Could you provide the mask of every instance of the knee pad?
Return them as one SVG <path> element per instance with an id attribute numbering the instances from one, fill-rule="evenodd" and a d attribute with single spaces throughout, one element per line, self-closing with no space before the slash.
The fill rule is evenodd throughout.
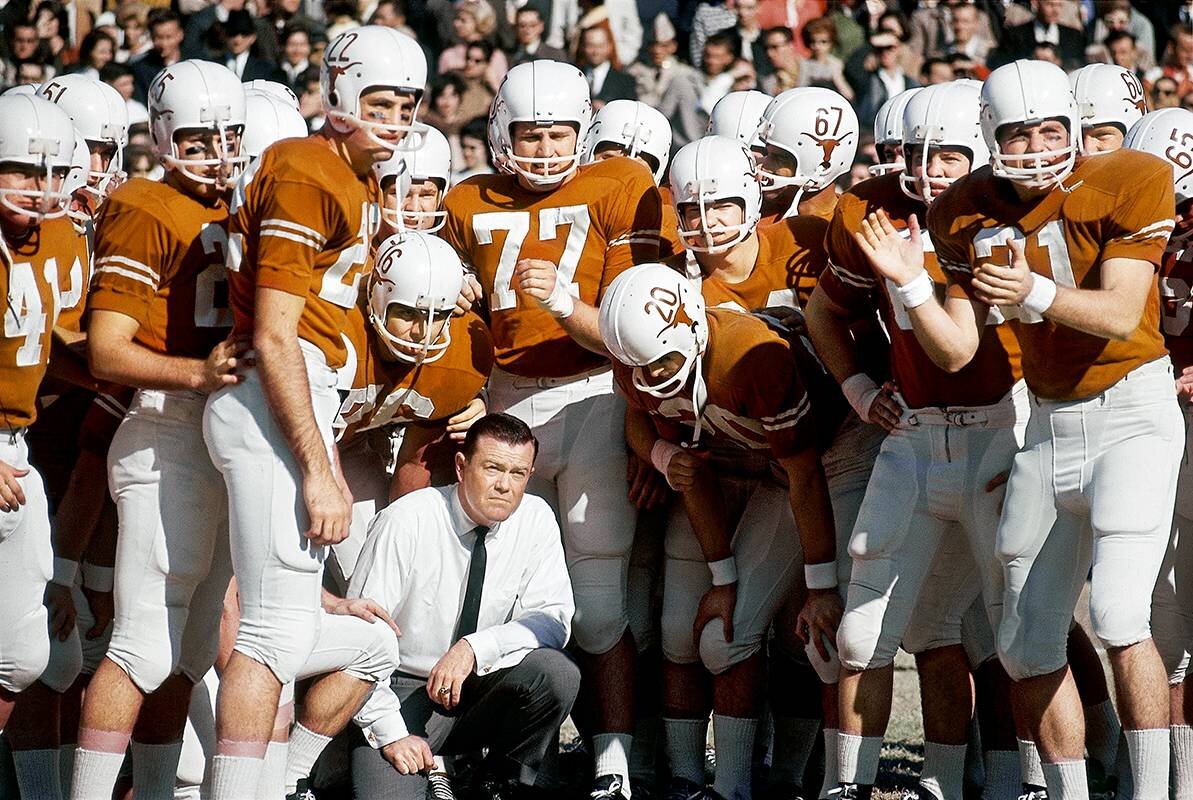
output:
<path id="1" fill-rule="evenodd" d="M 629 624 L 626 591 L 626 559 L 586 558 L 569 565 L 576 610 L 571 627 L 575 641 L 582 651 L 591 655 L 600 655 L 609 651 L 620 641 Z"/>
<path id="2" fill-rule="evenodd" d="M 760 636 L 745 638 L 738 638 L 731 642 L 725 640 L 722 620 L 714 619 L 705 626 L 701 633 L 698 647 L 700 660 L 708 671 L 714 675 L 721 675 L 734 666 L 757 654 L 761 651 L 762 640 Z"/>
<path id="3" fill-rule="evenodd" d="M 1090 605 L 1090 617 L 1092 630 L 1106 648 L 1123 647 L 1138 643 L 1151 637 L 1150 614 L 1150 595 L 1137 594 L 1133 598 L 1128 590 L 1121 592 L 1115 592 L 1113 597 L 1098 597 L 1091 592 Z"/>
<path id="4" fill-rule="evenodd" d="M 884 667 L 892 663 L 899 647 L 899 637 L 885 631 L 885 610 L 888 604 L 884 595 L 858 583 L 851 583 L 849 590 L 850 600 L 837 632 L 836 643 L 839 664 L 853 671 Z M 858 570 L 855 561 L 855 577 Z"/>
<path id="5" fill-rule="evenodd" d="M 1024 647 L 1017 643 L 1013 643 L 1005 647 L 1000 635 L 998 646 L 998 656 L 1004 668 L 1011 679 L 1017 681 L 1048 674 L 1060 669 L 1067 663 L 1066 644 L 1063 640 L 1053 647 Z"/>
<path id="6" fill-rule="evenodd" d="M 46 620 L 43 614 L 39 624 L 22 636 L 15 636 L 5 642 L 4 655 L 0 659 L 0 687 L 14 693 L 19 693 L 34 683 L 46 670 L 50 655 L 49 637 L 46 632 Z"/>
<path id="7" fill-rule="evenodd" d="M 678 664 L 691 664 L 700 660 L 700 654 L 693 638 L 693 619 L 685 614 L 669 609 L 665 603 L 660 620 L 660 631 L 661 647 L 665 660 Z"/>
<path id="8" fill-rule="evenodd" d="M 159 645 L 151 647 L 139 647 L 128 641 L 117 631 L 113 636 L 108 649 L 107 658 L 121 668 L 140 691 L 148 695 L 159 688 L 174 670 L 171 648 L 167 645 Z M 141 650 L 147 650 L 150 652 L 137 652 Z"/>
<path id="9" fill-rule="evenodd" d="M 948 619 L 926 620 L 918 618 L 914 614 L 904 633 L 902 644 L 903 649 L 912 654 L 917 654 L 930 650 L 962 643 L 961 619 Z"/>
<path id="10" fill-rule="evenodd" d="M 282 684 L 293 682 L 315 646 L 318 636 L 321 616 L 312 608 L 309 614 L 287 613 L 285 620 L 275 619 L 268 625 L 250 622 L 242 617 L 234 650 L 268 667 Z"/>
<path id="11" fill-rule="evenodd" d="M 65 692 L 74 682 L 82 671 L 83 665 L 83 654 L 79 627 L 77 625 L 65 641 L 60 641 L 55 637 L 49 637 L 49 659 L 46 667 L 39 680 L 53 691 L 60 693 Z"/>

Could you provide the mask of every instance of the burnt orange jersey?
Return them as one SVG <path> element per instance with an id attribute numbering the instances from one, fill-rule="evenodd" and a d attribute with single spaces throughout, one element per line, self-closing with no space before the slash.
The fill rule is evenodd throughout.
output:
<path id="1" fill-rule="evenodd" d="M 229 289 L 236 333 L 252 333 L 256 288 L 264 287 L 307 298 L 298 326 L 298 337 L 320 348 L 330 367 L 338 369 L 345 363 L 346 351 L 340 332 L 344 329 L 347 313 L 357 300 L 360 281 L 369 259 L 369 244 L 380 223 L 379 188 L 371 172 L 365 177 L 358 177 L 325 138 L 315 135 L 302 139 L 289 139 L 270 147 L 240 180 L 233 201 L 230 225 Z"/>
<path id="2" fill-rule="evenodd" d="M 1159 284 L 1164 339 L 1178 373 L 1186 367 L 1193 366 L 1193 329 L 1189 326 L 1193 312 L 1193 243 L 1187 239 L 1173 239 L 1169 243 L 1165 252 Z"/>
<path id="3" fill-rule="evenodd" d="M 906 235 L 908 220 L 914 215 L 923 224 L 927 206 L 901 192 L 898 172 L 864 181 L 841 196 L 826 239 L 831 267 L 821 282 L 825 294 L 839 306 L 865 314 L 871 307 L 879 308 L 891 342 L 891 370 L 904 399 L 911 408 L 957 405 L 976 406 L 993 404 L 1003 397 L 1021 376 L 1017 339 L 997 308 L 991 309 L 973 360 L 956 374 L 938 368 L 923 349 L 912 330 L 911 319 L 896 294 L 893 283 L 877 275 L 854 238 L 866 216 L 882 208 L 896 229 Z M 936 258 L 931 236 L 924 230 L 924 265 L 936 286 L 938 297 L 943 299 L 946 280 Z"/>
<path id="4" fill-rule="evenodd" d="M 731 464 L 736 456 L 756 456 L 785 458 L 809 447 L 824 447 L 826 429 L 829 441 L 841 421 L 822 420 L 814 410 L 816 405 L 806 386 L 792 345 L 756 317 L 733 310 L 713 308 L 708 310 L 709 339 L 701 365 L 708 397 L 699 421 L 702 429 L 700 443 Z M 633 368 L 614 362 L 614 380 L 630 407 L 649 412 L 661 437 L 679 445 L 692 441 L 695 422 L 690 391 L 665 400 L 636 389 L 633 382 Z"/>
<path id="5" fill-rule="evenodd" d="M 1100 289 L 1102 262 L 1112 258 L 1139 259 L 1159 268 L 1175 213 L 1171 166 L 1150 154 L 1125 149 L 1079 161 L 1062 190 L 1054 190 L 1039 198 L 1020 200 L 1009 181 L 996 179 L 987 166 L 963 178 L 932 204 L 928 222 L 940 265 L 968 293 L 973 265 L 984 262 L 1010 264 L 1009 239 L 1025 240 L 1025 253 L 1031 269 L 1068 288 Z M 1016 308 L 1017 322 L 1013 323 L 1022 351 L 1022 371 L 1030 389 L 1042 398 L 1065 401 L 1093 396 L 1112 386 L 1133 369 L 1166 354 L 1160 328 L 1159 286 L 1153 285 L 1137 328 L 1126 341 L 1115 341 L 1085 333 Z"/>
<path id="6" fill-rule="evenodd" d="M 164 183 L 135 178 L 120 186 L 105 203 L 96 225 L 95 277 L 89 308 L 117 312 L 137 320 L 140 325 L 134 340 L 148 348 L 173 356 L 203 358 L 226 336 L 232 321 L 228 307 L 224 263 L 227 234 L 228 206 L 222 201 L 205 203 Z"/>
<path id="7" fill-rule="evenodd" d="M 543 259 L 558 265 L 558 279 L 568 282 L 573 294 L 589 305 L 596 305 L 613 278 L 633 264 L 659 260 L 661 197 L 646 166 L 634 159 L 612 158 L 585 165 L 564 185 L 548 193 L 523 190 L 513 176 L 497 174 L 474 177 L 452 188 L 446 196 L 447 223 L 441 234 L 475 270 L 486 297 L 498 365 L 508 372 L 527 377 L 563 377 L 587 372 L 607 363 L 607 359 L 580 346 L 536 301 L 519 293 L 513 282 L 515 264 L 522 259 Z"/>
<path id="8" fill-rule="evenodd" d="M 338 438 L 343 442 L 364 431 L 389 425 L 439 423 L 457 413 L 479 394 L 491 371 L 493 363 L 493 343 L 487 327 L 475 312 L 452 317 L 449 323 L 451 346 L 434 362 L 417 365 L 390 357 L 360 309 L 355 307 L 349 311 L 344 337 L 349 347 L 349 360 L 344 369 L 352 371 L 351 383 L 335 423 Z M 346 379 L 341 381 L 342 388 L 349 387 Z"/>
<path id="9" fill-rule="evenodd" d="M 824 245 L 827 223 L 818 217 L 796 216 L 779 222 L 758 232 L 759 251 L 753 271 L 746 279 L 734 283 L 717 276 L 705 276 L 701 283 L 701 291 L 708 307 L 730 307 L 745 311 L 754 311 L 770 307 L 804 308 L 827 262 Z"/>
<path id="10" fill-rule="evenodd" d="M 76 254 L 70 268 L 68 281 L 60 287 L 60 309 L 57 326 L 74 333 L 81 333 L 83 316 L 87 305 L 88 288 L 92 277 L 91 258 L 91 240 L 92 228 L 90 224 L 81 232 L 76 225 Z"/>
<path id="11" fill-rule="evenodd" d="M 47 367 L 51 344 L 51 334 L 59 313 L 61 287 L 69 285 L 73 263 L 76 256 L 76 236 L 73 225 L 65 218 L 46 220 L 22 243 L 7 242 L 0 236 L 0 294 L 6 301 L 3 310 L 4 328 L 0 343 L 0 428 L 11 429 L 28 427 L 36 417 L 36 396 Z"/>
<path id="12" fill-rule="evenodd" d="M 669 186 L 662 186 L 658 188 L 660 196 L 662 221 L 661 225 L 659 261 L 685 253 L 685 249 L 678 231 L 678 218 Z"/>

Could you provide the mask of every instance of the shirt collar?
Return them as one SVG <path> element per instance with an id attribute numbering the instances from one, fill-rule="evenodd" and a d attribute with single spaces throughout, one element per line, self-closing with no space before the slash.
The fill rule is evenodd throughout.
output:
<path id="1" fill-rule="evenodd" d="M 461 484 L 457 483 L 451 486 L 449 508 L 449 515 L 454 532 L 461 537 L 471 532 L 481 524 L 473 520 L 464 509 L 460 500 Z M 496 523 L 488 528 L 491 536 L 499 531 L 502 523 Z"/>

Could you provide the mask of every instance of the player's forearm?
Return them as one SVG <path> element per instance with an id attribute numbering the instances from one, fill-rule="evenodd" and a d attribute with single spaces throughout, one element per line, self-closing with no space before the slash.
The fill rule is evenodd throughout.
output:
<path id="1" fill-rule="evenodd" d="M 823 292 L 818 289 L 813 292 L 805 312 L 808 330 L 817 354 L 839 384 L 860 371 L 854 339 L 850 331 L 851 316 L 836 308 Z"/>
<path id="2" fill-rule="evenodd" d="M 1117 340 L 1128 340 L 1138 326 L 1143 312 L 1143 305 L 1124 293 L 1105 289 L 1076 289 L 1058 286 L 1055 298 L 1043 315 L 1051 321 L 1099 337 Z"/>
<path id="3" fill-rule="evenodd" d="M 790 502 L 806 564 L 818 564 L 836 561 L 836 537 L 833 513 L 824 472 L 819 455 L 814 448 L 808 448 L 793 456 L 781 460 L 788 477 Z"/>
<path id="4" fill-rule="evenodd" d="M 610 356 L 600 335 L 597 308 L 577 299 L 574 303 L 574 310 L 568 317 L 557 319 L 559 323 L 570 336 L 579 344 L 586 349 L 606 357 Z"/>
<path id="5" fill-rule="evenodd" d="M 101 380 L 138 388 L 171 391 L 200 390 L 203 385 L 204 360 L 192 358 L 165 355 L 145 347 L 129 339 L 99 335 L 94 331 L 88 341 L 88 362 L 91 374 Z"/>
<path id="6" fill-rule="evenodd" d="M 625 414 L 625 433 L 626 441 L 630 448 L 639 458 L 648 463 L 652 463 L 652 453 L 655 443 L 659 437 L 647 413 L 637 409 L 627 407 Z"/>
<path id="7" fill-rule="evenodd" d="M 971 361 L 977 350 L 980 334 L 973 317 L 972 302 L 962 298 L 947 298 L 944 307 L 933 297 L 922 304 L 907 311 L 916 337 L 930 359 L 940 368 L 949 372 L 957 372 Z"/>
<path id="8" fill-rule="evenodd" d="M 254 336 L 254 345 L 263 388 L 274 419 L 305 476 L 331 471 L 331 462 L 315 420 L 306 368 L 296 336 L 288 337 L 277 332 L 259 329 Z"/>
<path id="9" fill-rule="evenodd" d="M 697 473 L 690 488 L 680 494 L 692 528 L 707 562 L 711 564 L 733 556 L 723 494 L 712 468 L 705 464 Z"/>

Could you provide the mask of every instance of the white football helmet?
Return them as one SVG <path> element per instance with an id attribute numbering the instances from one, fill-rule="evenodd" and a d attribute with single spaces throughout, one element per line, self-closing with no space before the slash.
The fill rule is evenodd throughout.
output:
<path id="1" fill-rule="evenodd" d="M 821 191 L 849 170 L 855 157 L 860 134 L 858 119 L 849 101 L 835 91 L 818 87 L 798 87 L 781 93 L 770 102 L 763 114 L 758 133 L 762 146 L 778 148 L 788 153 L 795 159 L 797 166 L 794 176 L 786 177 L 760 170 L 764 194 L 791 186 L 799 190 L 785 216 L 795 215 L 803 193 Z"/>
<path id="2" fill-rule="evenodd" d="M 199 59 L 192 59 L 178 62 L 160 71 L 149 87 L 150 128 L 155 149 L 165 167 L 177 169 L 189 179 L 202 184 L 216 184 L 218 179 L 198 173 L 194 168 L 220 166 L 231 184 L 249 159 L 232 146 L 231 135 L 244 130 L 246 119 L 245 90 L 236 75 L 222 65 Z M 193 130 L 212 131 L 218 134 L 223 145 L 218 157 L 205 159 L 183 159 L 178 154 L 174 136 L 179 132 Z"/>
<path id="3" fill-rule="evenodd" d="M 905 160 L 913 147 L 918 147 L 922 173 L 919 179 L 914 177 L 910 168 L 906 167 L 899 177 L 900 187 L 908 197 L 932 204 L 931 184 L 947 186 L 955 179 L 940 177 L 929 178 L 927 174 L 930 151 L 933 147 L 959 147 L 969 151 L 971 172 L 989 163 L 990 155 L 983 137 L 979 119 L 980 91 L 970 83 L 948 82 L 923 88 L 910 98 L 904 110 L 903 121 L 903 150 Z"/>
<path id="4" fill-rule="evenodd" d="M 0 93 L 0 96 L 20 95 L 25 94 L 32 95 L 36 95 L 40 88 L 40 84 L 19 84 L 11 87 Z"/>
<path id="5" fill-rule="evenodd" d="M 424 232 L 406 232 L 389 236 L 378 249 L 369 282 L 368 317 L 377 335 L 395 357 L 408 362 L 429 363 L 441 358 L 450 345 L 450 317 L 456 306 L 464 280 L 464 268 L 454 249 L 445 241 Z M 392 334 L 386 326 L 387 312 L 394 304 L 426 314 L 425 336 L 422 341 L 404 340 Z M 435 321 L 447 321 L 437 339 L 432 339 Z"/>
<path id="6" fill-rule="evenodd" d="M 1087 128 L 1110 124 L 1120 127 L 1124 134 L 1147 112 L 1143 85 L 1133 72 L 1112 64 L 1090 64 L 1069 74 L 1072 92 L 1080 114 L 1082 127 Z"/>
<path id="7" fill-rule="evenodd" d="M 421 48 L 413 38 L 392 28 L 378 25 L 366 25 L 343 32 L 327 46 L 320 69 L 320 81 L 323 104 L 328 120 L 335 130 L 346 133 L 355 127 L 365 129 L 374 142 L 390 149 L 416 149 L 421 143 L 422 126 L 415 121 L 427 78 L 426 58 Z M 379 87 L 391 88 L 400 93 L 412 93 L 415 99 L 414 116 L 409 124 L 392 124 L 375 122 L 361 118 L 360 97 L 365 91 Z M 397 144 L 380 138 L 378 130 L 403 135 Z"/>
<path id="8" fill-rule="evenodd" d="M 634 368 L 632 379 L 636 389 L 662 399 L 674 397 L 686 388 L 692 376 L 693 403 L 698 416 L 703 409 L 705 393 L 700 361 L 707 347 L 709 331 L 704 301 L 697 286 L 681 273 L 662 264 L 648 263 L 632 267 L 619 275 L 609 286 L 600 304 L 598 322 L 602 340 L 612 356 L 622 363 Z M 683 359 L 682 366 L 670 377 L 656 384 L 650 382 L 643 368 L 672 353 L 678 353 Z"/>
<path id="9" fill-rule="evenodd" d="M 71 199 L 61 184 L 73 166 L 77 141 L 77 133 L 67 113 L 53 103 L 31 94 L 17 94 L 0 97 L 0 163 L 10 162 L 32 167 L 44 177 L 42 187 L 34 189 L 0 189 L 0 204 L 10 212 L 36 221 L 63 216 Z M 34 208 L 25 208 L 13 202 L 16 197 L 32 198 L 37 202 Z"/>
<path id="10" fill-rule="evenodd" d="M 649 156 L 653 175 L 656 184 L 662 181 L 670 152 L 672 140 L 672 130 L 665 116 L 655 108 L 638 101 L 621 99 L 610 101 L 599 110 L 593 119 L 584 141 L 581 163 L 585 164 L 593 162 L 598 146 L 605 143 L 619 144 L 629 157 Z"/>
<path id="11" fill-rule="evenodd" d="M 909 101 L 923 87 L 916 87 L 899 93 L 887 100 L 876 113 L 874 124 L 874 136 L 879 162 L 869 167 L 869 172 L 873 177 L 905 169 L 903 156 L 897 153 L 895 147 L 901 148 L 903 144 L 903 127 L 904 111 Z"/>
<path id="12" fill-rule="evenodd" d="M 407 160 L 411 154 L 407 152 L 395 151 L 388 160 L 374 163 L 373 170 L 383 192 L 388 197 L 392 193 L 396 198 L 397 210 L 388 208 L 388 204 L 383 202 L 381 210 L 382 218 L 394 231 L 402 232 L 406 230 L 400 207 L 411 185 L 411 176 Z M 392 191 L 386 187 L 390 178 L 394 179 Z"/>
<path id="13" fill-rule="evenodd" d="M 516 65 L 507 72 L 492 103 L 489 121 L 489 142 L 495 165 L 504 172 L 520 175 L 532 183 L 541 186 L 553 186 L 562 182 L 578 168 L 592 116 L 589 86 L 582 73 L 573 65 L 547 60 L 537 60 Z M 541 158 L 515 156 L 513 152 L 512 125 L 518 122 L 527 122 L 541 125 L 570 124 L 577 128 L 577 148 L 575 154 Z M 552 173 L 551 168 L 563 166 L 563 171 Z"/>
<path id="14" fill-rule="evenodd" d="M 1077 106 L 1069 86 L 1068 78 L 1061 68 L 1048 62 L 1021 59 L 995 69 L 983 83 L 980 104 L 980 117 L 984 138 L 992 156 L 992 169 L 995 175 L 1018 183 L 1029 188 L 1048 188 L 1060 184 L 1073 169 L 1080 148 L 1081 124 Z M 997 133 L 1002 126 L 1010 124 L 1033 124 L 1058 117 L 1065 123 L 1070 135 L 1069 145 L 1055 150 L 1017 156 L 1002 153 L 997 140 Z"/>
<path id="15" fill-rule="evenodd" d="M 83 189 L 99 200 L 103 199 L 113 184 L 122 182 L 126 176 L 123 170 L 123 151 L 127 144 L 129 124 L 127 106 L 123 97 L 111 86 L 78 73 L 61 75 L 42 85 L 38 91 L 39 95 L 63 108 L 90 146 L 103 145 L 113 150 L 107 170 L 88 172 L 88 183 Z"/>
<path id="16" fill-rule="evenodd" d="M 1172 166 L 1174 174 L 1175 198 L 1178 205 L 1193 198 L 1193 111 L 1181 108 L 1165 108 L 1148 113 L 1129 130 L 1124 141 L 1124 147 L 1152 154 L 1166 161 Z"/>
<path id="17" fill-rule="evenodd" d="M 85 225 L 91 218 L 89 214 L 84 211 L 74 208 L 74 197 L 75 193 L 88 188 L 88 181 L 91 170 L 91 155 L 87 140 L 76 130 L 76 141 L 74 150 L 72 166 L 62 184 L 62 191 L 71 198 L 67 203 L 66 215 L 74 222 L 80 226 Z"/>
<path id="18" fill-rule="evenodd" d="M 752 150 L 756 148 L 761 150 L 762 146 L 757 132 L 764 112 L 773 98 L 768 94 L 755 90 L 729 92 L 714 105 L 710 115 L 707 134 L 736 138 Z"/>
<path id="19" fill-rule="evenodd" d="M 256 92 L 272 96 L 286 104 L 291 105 L 295 110 L 299 110 L 299 99 L 291 87 L 279 82 L 266 79 L 254 79 L 243 84 L 247 95 Z"/>
<path id="20" fill-rule="evenodd" d="M 399 181 L 402 192 L 398 197 L 404 199 L 413 182 L 429 180 L 437 182 L 439 186 L 439 203 L 435 211 L 421 211 L 411 210 L 399 211 L 396 224 L 391 220 L 391 224 L 400 225 L 402 216 L 415 220 L 432 220 L 429 227 L 419 229 L 426 234 L 440 230 L 446 222 L 446 212 L 443 208 L 443 201 L 450 181 L 452 156 L 450 144 L 445 136 L 438 129 L 427 125 L 422 146 L 416 150 L 404 154 L 407 170 L 404 184 Z M 383 207 L 383 213 L 390 214 L 389 210 Z"/>
<path id="21" fill-rule="evenodd" d="M 241 145 L 241 153 L 251 161 L 256 161 L 267 147 L 283 139 L 307 137 L 308 133 L 307 125 L 301 114 L 287 102 L 280 99 L 274 94 L 264 92 L 258 89 L 249 89 L 245 94 L 247 123 L 242 134 Z"/>
<path id="22" fill-rule="evenodd" d="M 762 196 L 755 165 L 748 148 L 738 140 L 720 136 L 706 136 L 681 148 L 673 159 L 670 176 L 672 199 L 678 214 L 678 231 L 686 247 L 694 252 L 713 253 L 724 252 L 745 239 L 754 231 L 760 221 Z M 743 222 L 736 226 L 712 226 L 707 219 L 707 207 L 723 200 L 739 200 L 744 208 Z M 700 210 L 700 223 L 697 229 L 688 229 L 679 207 L 691 203 L 697 204 Z M 733 230 L 733 238 L 719 245 L 713 245 L 713 235 Z"/>

